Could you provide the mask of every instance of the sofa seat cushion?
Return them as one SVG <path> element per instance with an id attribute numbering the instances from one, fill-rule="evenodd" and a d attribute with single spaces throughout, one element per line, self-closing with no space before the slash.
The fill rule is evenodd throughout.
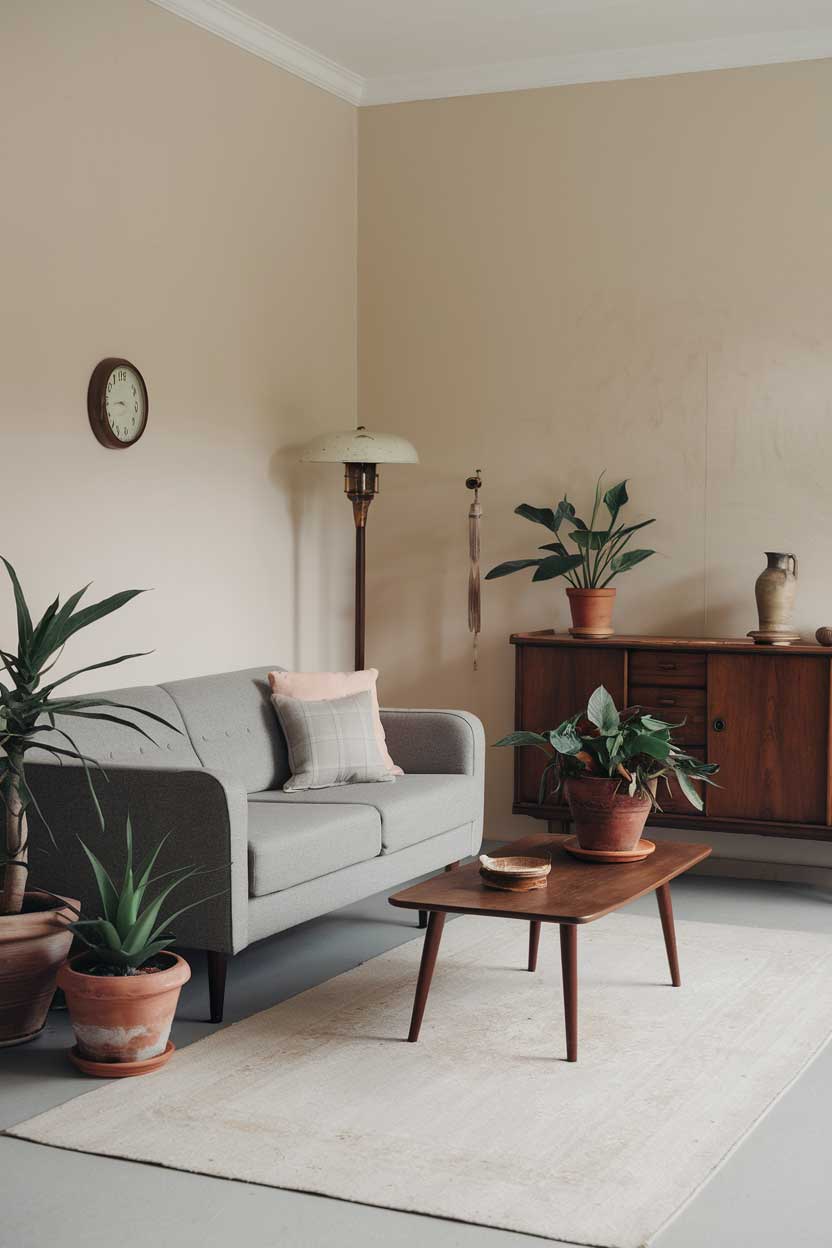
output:
<path id="1" fill-rule="evenodd" d="M 328 789 L 289 793 L 270 791 L 250 795 L 249 810 L 261 805 L 281 805 L 288 802 L 307 805 L 321 810 L 328 805 L 369 807 L 380 817 L 382 852 L 392 853 L 482 817 L 482 783 L 472 776 L 436 774 L 411 774 L 398 777 L 388 784 L 358 783 Z"/>
<path id="2" fill-rule="evenodd" d="M 329 804 L 324 807 L 287 801 L 278 807 L 268 802 L 248 801 L 248 859 L 250 896 L 265 896 L 378 856 L 381 851 L 381 821 L 378 812 L 367 806 Z"/>

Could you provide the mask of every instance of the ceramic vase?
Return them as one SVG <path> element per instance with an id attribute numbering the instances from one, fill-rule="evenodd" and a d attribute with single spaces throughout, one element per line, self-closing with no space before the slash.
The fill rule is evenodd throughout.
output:
<path id="1" fill-rule="evenodd" d="M 791 620 L 797 589 L 797 559 L 793 553 L 765 552 L 767 565 L 755 582 L 755 592 L 759 621 L 759 634 L 792 634 Z"/>

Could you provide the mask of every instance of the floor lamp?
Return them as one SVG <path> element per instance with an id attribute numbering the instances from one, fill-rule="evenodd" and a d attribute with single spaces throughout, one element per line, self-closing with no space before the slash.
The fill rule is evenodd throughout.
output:
<path id="1" fill-rule="evenodd" d="M 365 542 L 367 516 L 370 504 L 379 489 L 378 465 L 389 463 L 419 463 L 418 453 L 409 441 L 396 435 L 376 433 L 359 426 L 355 429 L 323 435 L 313 440 L 303 448 L 299 457 L 302 462 L 342 462 L 345 468 L 344 491 L 352 503 L 355 529 L 355 670 L 364 669 L 365 641 Z"/>

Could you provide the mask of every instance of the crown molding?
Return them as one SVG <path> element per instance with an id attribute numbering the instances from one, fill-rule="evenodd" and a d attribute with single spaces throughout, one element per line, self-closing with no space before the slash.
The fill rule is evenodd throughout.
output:
<path id="1" fill-rule="evenodd" d="M 363 77 L 283 34 L 261 21 L 244 13 L 222 0 L 150 0 L 160 7 L 297 76 L 355 105 L 362 101 L 365 85 Z"/>
<path id="2" fill-rule="evenodd" d="M 583 53 L 436 71 L 422 74 L 395 75 L 368 79 L 361 101 L 364 105 L 381 104 L 533 89 L 563 85 L 641 78 L 828 58 L 832 56 L 832 28 L 780 32 Z"/>
<path id="3" fill-rule="evenodd" d="M 794 30 L 538 58 L 447 69 L 424 73 L 382 76 L 367 79 L 221 0 L 150 0 L 154 4 L 355 105 L 373 105 L 535 89 L 554 86 L 674 75 L 685 73 L 832 58 L 832 27 Z"/>

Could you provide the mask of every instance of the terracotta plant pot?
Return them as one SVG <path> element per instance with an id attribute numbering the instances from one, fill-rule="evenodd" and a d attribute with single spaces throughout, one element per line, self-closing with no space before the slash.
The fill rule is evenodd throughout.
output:
<path id="1" fill-rule="evenodd" d="M 615 588 L 593 589 L 566 588 L 566 593 L 569 600 L 573 624 L 569 631 L 573 636 L 599 638 L 613 635 L 612 614 L 616 592 Z"/>
<path id="2" fill-rule="evenodd" d="M 58 984 L 64 990 L 76 1041 L 76 1052 L 88 1072 L 109 1077 L 115 1063 L 137 1063 L 136 1075 L 157 1067 L 168 1048 L 169 1035 L 182 987 L 192 975 L 188 963 L 177 954 L 161 954 L 171 964 L 160 970 L 126 976 L 104 976 L 88 974 L 81 969 L 88 960 L 88 955 L 82 954 L 70 960 L 59 972 Z"/>
<path id="3" fill-rule="evenodd" d="M 649 797 L 629 797 L 625 782 L 599 777 L 577 777 L 565 781 L 565 793 L 581 849 L 611 851 L 629 851 L 635 849 L 641 838 L 652 804 Z"/>
<path id="4" fill-rule="evenodd" d="M 55 989 L 58 970 L 68 954 L 72 938 L 66 924 L 76 917 L 75 913 L 46 894 L 34 890 L 25 893 L 24 912 L 18 915 L 0 916 L 0 1048 L 32 1040 L 43 1028 Z M 64 899 L 72 905 L 78 905 L 71 899 Z"/>

